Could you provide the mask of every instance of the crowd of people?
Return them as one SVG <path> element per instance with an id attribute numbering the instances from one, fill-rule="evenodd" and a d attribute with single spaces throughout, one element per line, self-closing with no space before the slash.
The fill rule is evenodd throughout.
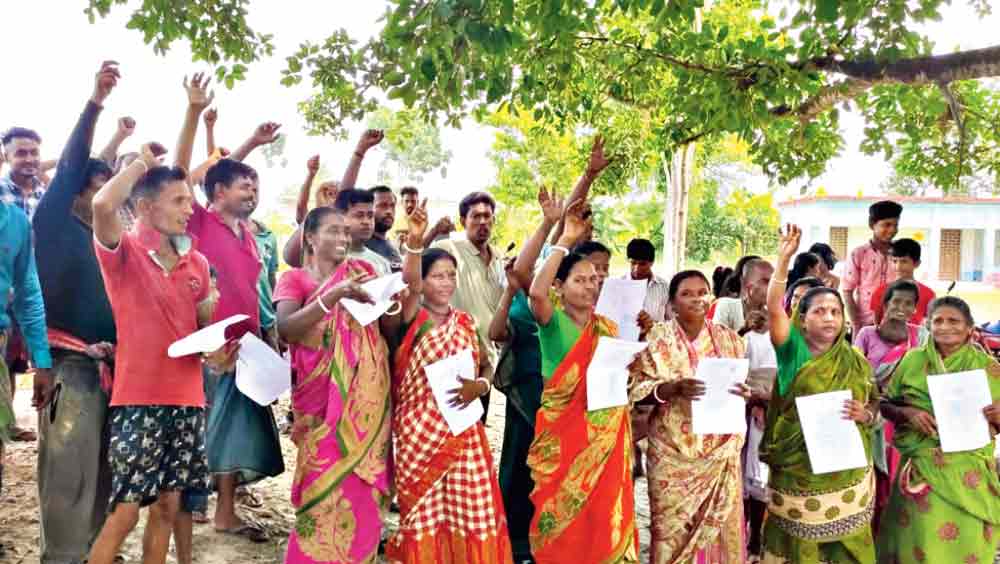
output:
<path id="1" fill-rule="evenodd" d="M 588 197 L 592 183 L 611 162 L 598 137 L 578 183 L 564 199 L 542 188 L 537 195 L 541 222 L 515 255 L 493 245 L 497 202 L 487 192 L 471 192 L 458 205 L 459 232 L 447 216 L 432 224 L 417 187 L 355 186 L 366 153 L 384 139 L 381 131 L 365 131 L 341 180 L 314 186 L 321 157 L 310 158 L 296 211 L 297 231 L 280 252 L 289 268 L 280 274 L 277 237 L 253 216 L 259 201 L 259 175 L 243 161 L 251 152 L 278 139 L 280 124 L 264 122 L 234 152 L 215 145 L 211 81 L 198 73 L 183 83 L 186 106 L 173 155 L 156 141 L 119 155 L 137 122 L 123 117 L 108 147 L 92 157 L 95 126 L 121 75 L 116 62 L 105 61 L 58 161 L 41 162 L 41 136 L 27 128 L 10 128 L 1 140 L 7 173 L 0 178 L 0 289 L 12 297 L 0 316 L 8 373 L 0 379 L 0 438 L 32 441 L 32 432 L 15 426 L 13 372 L 31 369 L 37 421 L 41 562 L 112 564 L 148 506 L 142 561 L 164 563 L 172 538 L 179 563 L 191 563 L 193 522 L 260 543 L 270 533 L 236 508 L 260 503 L 249 484 L 285 472 L 274 413 L 241 393 L 234 378 L 241 336 L 253 334 L 290 358 L 292 377 L 290 435 L 298 449 L 290 499 L 296 513 L 284 561 L 295 564 L 374 562 L 379 554 L 396 563 L 637 562 L 639 558 L 634 479 L 646 475 L 650 510 L 650 561 L 659 564 L 769 563 L 992 562 L 1000 538 L 1000 486 L 992 443 L 975 451 L 942 451 L 927 377 L 984 369 L 994 402 L 982 411 L 995 434 L 1000 427 L 1000 364 L 973 342 L 973 313 L 958 296 L 939 297 L 915 279 L 922 247 L 897 235 L 904 209 L 890 200 L 870 206 L 871 241 L 851 252 L 839 277 L 832 247 L 820 243 L 801 253 L 798 226 L 782 229 L 776 263 L 751 255 L 709 277 L 690 269 L 665 279 L 654 274 L 655 246 L 643 238 L 628 243 L 629 280 L 645 282 L 645 302 L 634 322 L 647 347 L 628 362 L 627 404 L 589 412 L 586 376 L 600 339 L 619 335 L 617 323 L 594 312 L 614 253 L 597 239 Z M 841 416 L 856 425 L 865 446 L 866 466 L 832 473 L 814 473 L 797 407 L 799 397 L 847 390 Z M 731 391 L 745 400 L 745 433 L 695 434 L 691 404 L 707 393 L 697 367 L 704 359 L 749 359 L 748 377 Z M 469 351 L 475 369 L 447 392 L 452 408 L 488 402 L 493 387 L 507 397 L 498 473 L 482 421 L 453 433 L 428 378 L 429 366 Z M 346 310 L 345 300 L 373 303 L 363 284 L 399 272 L 405 287 L 382 318 L 364 326 Z M 233 315 L 243 315 L 218 351 L 175 358 L 166 353 L 172 342 Z M 205 158 L 194 159 L 196 132 L 203 122 L 207 139 Z M 399 528 L 387 532 L 383 515 L 398 510 Z M 207 516 L 209 496 L 215 494 L 215 515 Z M 399 203 L 407 221 L 395 221 Z"/>

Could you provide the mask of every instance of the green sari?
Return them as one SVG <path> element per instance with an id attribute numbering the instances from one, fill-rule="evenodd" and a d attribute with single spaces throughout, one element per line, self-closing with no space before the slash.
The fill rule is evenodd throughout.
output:
<path id="1" fill-rule="evenodd" d="M 868 404 L 874 392 L 870 363 L 841 336 L 827 352 L 815 359 L 810 355 L 802 333 L 800 319 L 795 315 L 788 341 L 776 348 L 779 366 L 778 385 L 774 386 L 767 414 L 767 423 L 761 445 L 761 459 L 770 466 L 768 517 L 764 529 L 764 563 L 814 563 L 827 562 L 869 564 L 876 560 L 870 526 L 874 503 L 874 477 L 871 466 L 871 431 L 859 425 L 869 462 L 868 467 L 818 475 L 812 473 L 806 446 L 795 403 L 797 397 L 841 390 L 850 390 L 855 400 Z"/>
<path id="2" fill-rule="evenodd" d="M 928 436 L 908 425 L 897 426 L 894 443 L 901 455 L 901 467 L 882 521 L 878 542 L 880 561 L 896 563 L 927 562 L 992 563 L 1000 543 L 1000 486 L 997 476 L 993 442 L 975 451 L 943 453 L 937 436 Z M 927 382 L 928 375 L 986 369 L 992 399 L 1000 399 L 1000 366 L 986 353 L 969 343 L 943 360 L 932 340 L 924 346 L 910 351 L 900 363 L 888 389 L 888 399 L 933 413 Z"/>

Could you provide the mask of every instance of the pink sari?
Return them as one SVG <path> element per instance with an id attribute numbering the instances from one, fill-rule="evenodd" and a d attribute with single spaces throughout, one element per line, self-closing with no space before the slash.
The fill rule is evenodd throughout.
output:
<path id="1" fill-rule="evenodd" d="M 294 564 L 375 562 L 382 529 L 381 514 L 387 501 L 389 486 L 388 454 L 390 431 L 390 378 L 387 347 L 376 323 L 363 328 L 338 304 L 315 326 L 302 342 L 290 346 L 293 368 L 297 376 L 291 397 L 295 420 L 292 436 L 298 451 L 291 498 L 296 511 L 296 524 L 290 536 L 285 562 Z M 314 282 L 300 269 L 286 273 L 275 292 L 275 302 L 290 298 L 306 304 L 355 272 L 374 273 L 364 261 L 347 260 L 330 279 L 313 290 Z"/>

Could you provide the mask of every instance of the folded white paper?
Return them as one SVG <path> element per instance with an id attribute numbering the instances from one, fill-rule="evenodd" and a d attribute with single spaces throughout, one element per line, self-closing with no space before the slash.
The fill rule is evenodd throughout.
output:
<path id="1" fill-rule="evenodd" d="M 461 387 L 460 379 L 473 379 L 477 377 L 475 363 L 470 349 L 466 349 L 456 354 L 429 365 L 425 367 L 425 372 L 434 397 L 440 411 L 453 435 L 459 435 L 480 420 L 484 413 L 482 402 L 477 399 L 464 407 L 451 406 L 450 402 L 455 396 L 449 391 Z"/>
<path id="2" fill-rule="evenodd" d="M 745 434 L 747 425 L 745 399 L 730 392 L 735 385 L 746 381 L 749 369 L 749 359 L 706 358 L 699 361 L 695 378 L 705 384 L 705 395 L 691 403 L 692 425 L 692 432 L 697 435 L 714 434 Z"/>
<path id="3" fill-rule="evenodd" d="M 628 341 L 639 341 L 640 332 L 637 321 L 638 315 L 643 309 L 648 287 L 648 282 L 644 280 L 618 279 L 608 278 L 604 283 L 596 305 L 595 312 L 617 322 L 620 339 Z"/>
<path id="4" fill-rule="evenodd" d="M 863 467 L 869 465 L 865 452 L 860 432 L 855 421 L 844 419 L 843 413 L 845 402 L 852 399 L 852 393 L 848 390 L 841 390 L 796 398 L 796 406 L 806 445 L 813 474 L 822 474 Z"/>
<path id="5" fill-rule="evenodd" d="M 607 337 L 600 337 L 593 357 L 588 368 L 586 376 L 587 388 L 587 410 L 592 411 L 612 407 L 628 405 L 628 381 L 629 373 L 628 366 L 634 359 L 635 355 L 644 350 L 649 343 L 628 341 Z"/>
<path id="6" fill-rule="evenodd" d="M 991 441 L 988 423 L 982 410 L 993 402 L 986 373 L 983 369 L 963 372 L 927 376 L 928 388 L 933 408 L 933 412 L 943 452 L 957 452 L 975 450 L 987 445 Z"/>
<path id="7" fill-rule="evenodd" d="M 249 319 L 248 315 L 238 314 L 205 327 L 171 344 L 167 352 L 169 357 L 177 358 L 193 354 L 209 353 L 220 349 L 226 342 L 225 332 L 228 327 L 236 323 Z"/>
<path id="8" fill-rule="evenodd" d="M 236 386 L 245 395 L 260 405 L 268 406 L 291 388 L 290 364 L 263 341 L 251 333 L 247 333 L 240 339 L 240 348 L 236 364 Z"/>
<path id="9" fill-rule="evenodd" d="M 362 326 L 366 326 L 377 320 L 391 308 L 393 304 L 392 298 L 406 287 L 402 273 L 396 273 L 365 282 L 362 287 L 372 298 L 376 302 L 372 304 L 366 304 L 350 299 L 344 299 L 340 302 L 343 306 Z"/>

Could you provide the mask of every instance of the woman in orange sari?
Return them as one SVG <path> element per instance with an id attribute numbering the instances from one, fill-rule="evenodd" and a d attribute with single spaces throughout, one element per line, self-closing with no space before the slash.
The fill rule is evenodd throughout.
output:
<path id="1" fill-rule="evenodd" d="M 599 278 L 594 265 L 584 256 L 567 251 L 590 229 L 589 211 L 581 201 L 569 205 L 563 234 L 531 286 L 529 297 L 530 308 L 537 322 L 544 384 L 540 408 L 536 414 L 535 438 L 529 450 L 528 463 L 536 486 L 531 496 L 535 509 L 530 531 L 532 554 L 538 564 L 563 563 L 569 560 L 590 563 L 634 562 L 638 561 L 638 538 L 635 522 L 632 471 L 632 444 L 628 405 L 588 412 L 586 377 L 599 337 L 618 335 L 614 323 L 592 312 L 598 296 Z M 549 293 L 554 286 L 561 307 L 553 307 Z"/>
<path id="2" fill-rule="evenodd" d="M 409 564 L 484 564 L 511 563 L 512 555 L 501 494 L 483 423 L 478 421 L 457 435 L 452 433 L 439 408 L 428 382 L 426 367 L 467 350 L 471 351 L 480 377 L 472 378 L 457 377 L 457 387 L 449 391 L 452 406 L 466 408 L 490 390 L 491 385 L 479 360 L 481 348 L 473 317 L 448 305 L 457 287 L 456 259 L 444 250 L 432 249 L 424 253 L 421 245 L 427 225 L 426 200 L 409 216 L 410 231 L 405 245 L 404 276 L 410 292 L 402 301 L 402 342 L 396 352 L 393 385 L 394 408 L 393 421 L 395 477 L 400 513 L 399 529 L 389 540 L 385 553 L 389 562 Z"/>

